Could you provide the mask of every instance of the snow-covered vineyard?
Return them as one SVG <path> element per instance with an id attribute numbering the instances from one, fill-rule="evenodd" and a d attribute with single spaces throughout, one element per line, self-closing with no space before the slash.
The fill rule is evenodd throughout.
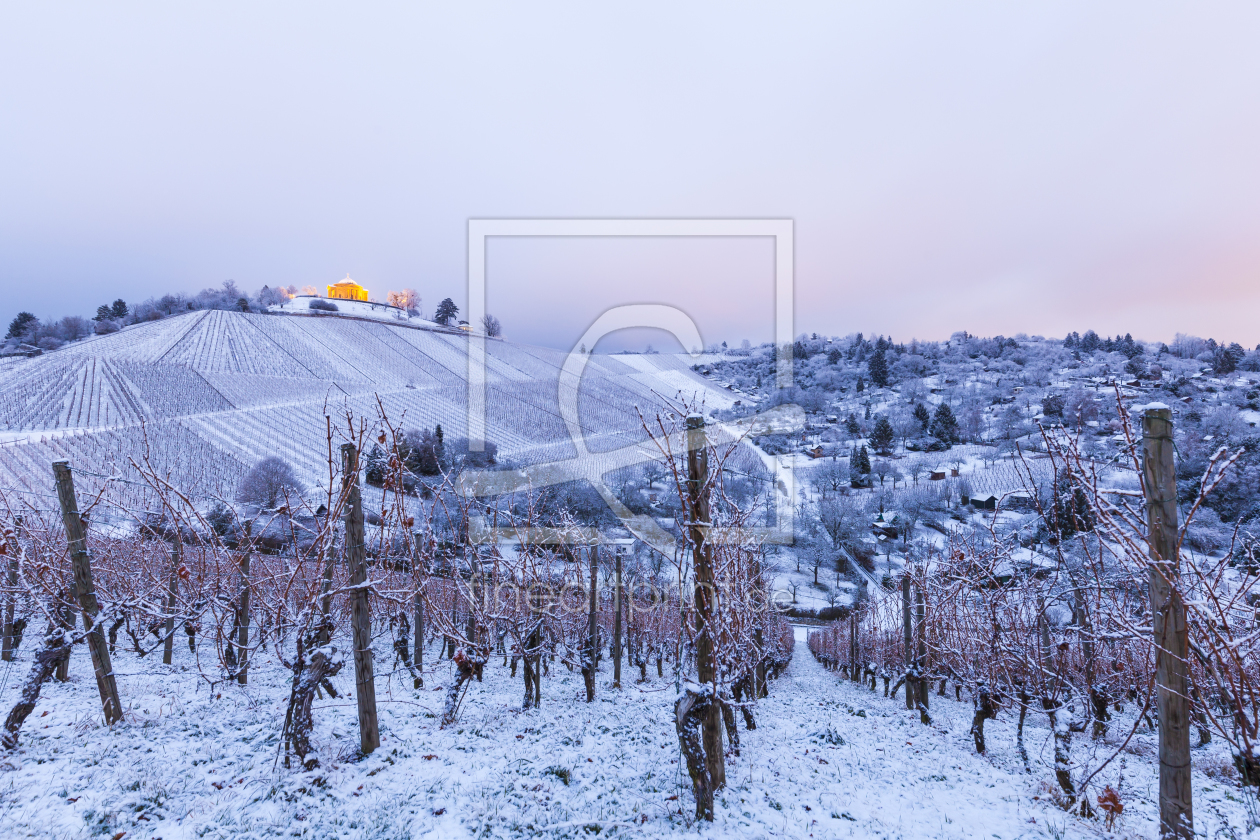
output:
<path id="1" fill-rule="evenodd" d="M 378 415 L 377 398 L 390 419 L 409 428 L 442 426 L 449 436 L 467 437 L 468 336 L 452 330 L 424 329 L 342 318 L 282 317 L 220 311 L 203 311 L 134 326 L 32 359 L 6 360 L 0 376 L 0 493 L 52 493 L 51 461 L 65 457 L 84 473 L 120 476 L 147 454 L 158 471 L 176 476 L 187 493 L 231 497 L 243 473 L 265 456 L 281 455 L 311 484 L 327 478 L 325 414 Z M 679 397 L 714 408 L 729 408 L 734 400 L 670 355 L 621 357 L 591 356 L 582 381 L 578 412 L 589 451 L 609 451 L 644 439 L 638 410 L 648 419 Z M 486 435 L 504 457 L 522 465 L 576 455 L 557 406 L 558 378 L 565 356 L 560 352 L 494 340 L 486 344 Z"/>
<path id="2" fill-rule="evenodd" d="M 1255 371 L 1234 371 L 1231 380 L 1189 375 L 1201 360 L 1171 354 L 1158 367 L 1128 338 L 1130 381 L 1108 379 L 1109 362 L 1043 339 L 900 345 L 856 337 L 798 340 L 794 390 L 772 388 L 773 347 L 702 355 L 589 355 L 576 400 L 578 437 L 565 421 L 562 353 L 487 340 L 486 453 L 468 446 L 468 333 L 380 319 L 210 311 L 143 323 L 0 367 L 0 595 L 4 630 L 0 684 L 0 837 L 654 837 L 658 836 L 964 838 L 1156 837 L 1170 797 L 1160 793 L 1163 724 L 1177 721 L 1196 744 L 1183 760 L 1197 837 L 1242 838 L 1260 826 L 1260 696 L 1254 440 Z M 1176 423 L 1177 471 L 1168 449 L 1168 504 L 1182 524 L 1179 575 L 1152 572 L 1145 504 L 1143 423 Z M 1177 597 L 1187 629 L 1179 707 L 1169 705 L 1167 648 L 1152 641 L 1169 608 L 1151 609 L 1159 585 Z"/>

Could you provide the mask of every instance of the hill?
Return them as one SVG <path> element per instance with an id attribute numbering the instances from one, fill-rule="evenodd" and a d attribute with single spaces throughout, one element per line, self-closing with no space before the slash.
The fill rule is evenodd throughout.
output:
<path id="1" fill-rule="evenodd" d="M 85 491 L 147 454 L 159 472 L 180 476 L 180 486 L 193 494 L 230 494 L 245 470 L 267 455 L 280 455 L 313 484 L 326 477 L 326 416 L 376 416 L 378 399 L 392 422 L 412 428 L 439 425 L 451 436 L 467 436 L 468 336 L 451 330 L 335 316 L 304 317 L 220 311 L 203 311 L 132 326 L 116 333 L 94 337 L 35 358 L 8 360 L 0 368 L 0 486 L 10 499 L 52 492 L 50 461 L 68 457 L 88 482 Z M 686 360 L 658 353 L 650 356 L 590 356 L 579 394 L 579 417 L 590 451 L 605 452 L 644 438 L 636 406 L 647 415 L 666 408 L 666 398 L 702 399 L 709 408 L 726 409 L 734 403 L 728 392 L 692 372 Z M 504 457 L 525 465 L 575 454 L 558 409 L 558 380 L 565 353 L 493 339 L 487 342 L 487 435 Z"/>

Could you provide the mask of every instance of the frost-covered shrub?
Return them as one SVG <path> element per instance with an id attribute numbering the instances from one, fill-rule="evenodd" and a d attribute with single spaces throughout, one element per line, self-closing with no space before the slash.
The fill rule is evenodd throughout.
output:
<path id="1" fill-rule="evenodd" d="M 796 440 L 793 436 L 772 434 L 758 437 L 756 442 L 761 450 L 770 455 L 783 455 L 793 451 Z"/>
<path id="2" fill-rule="evenodd" d="M 337 305 L 329 301 L 321 299 L 311 300 L 307 307 L 312 310 L 334 312 L 340 311 Z"/>
<path id="3" fill-rule="evenodd" d="M 1217 512 L 1206 506 L 1201 506 L 1186 530 L 1185 543 L 1194 550 L 1208 553 L 1220 550 L 1229 544 L 1232 534 L 1232 528 L 1222 523 Z"/>
<path id="4" fill-rule="evenodd" d="M 233 531 L 236 521 L 235 512 L 227 505 L 221 501 L 216 501 L 205 517 L 207 524 L 220 536 L 225 536 Z"/>
<path id="5" fill-rule="evenodd" d="M 275 508 L 286 494 L 300 492 L 301 486 L 293 470 L 288 463 L 276 456 L 268 456 L 257 463 L 242 479 L 238 488 L 237 501 L 257 505 L 264 508 Z"/>

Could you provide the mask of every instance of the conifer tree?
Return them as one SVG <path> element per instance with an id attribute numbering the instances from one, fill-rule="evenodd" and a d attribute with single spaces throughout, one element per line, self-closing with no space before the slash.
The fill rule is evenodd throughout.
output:
<path id="1" fill-rule="evenodd" d="M 450 325 L 451 321 L 455 319 L 459 311 L 459 309 L 450 297 L 439 302 L 434 314 L 434 321 L 439 324 L 446 326 Z"/>
<path id="2" fill-rule="evenodd" d="M 947 403 L 941 403 L 934 413 L 931 425 L 931 434 L 947 446 L 960 442 L 960 435 L 958 423 L 951 409 Z"/>
<path id="3" fill-rule="evenodd" d="M 846 428 L 849 434 L 855 437 L 860 437 L 862 433 L 860 424 L 854 413 L 850 413 L 845 422 Z"/>
<path id="4" fill-rule="evenodd" d="M 852 488 L 868 488 L 872 486 L 872 481 L 870 477 L 871 469 L 869 455 L 865 446 L 859 448 L 855 445 L 850 456 L 850 483 Z"/>
<path id="5" fill-rule="evenodd" d="M 923 433 L 927 432 L 931 422 L 931 416 L 926 406 L 922 403 L 917 403 L 914 408 L 912 413 L 915 420 L 919 422 L 922 428 Z"/>
<path id="6" fill-rule="evenodd" d="M 9 326 L 5 339 L 17 338 L 22 339 L 31 328 L 38 325 L 38 319 L 34 314 L 24 311 L 18 314 L 12 321 Z"/>
<path id="7" fill-rule="evenodd" d="M 889 454 L 895 435 L 894 430 L 886 415 L 881 414 L 878 418 L 870 437 L 871 444 L 879 454 Z"/>
<path id="8" fill-rule="evenodd" d="M 373 444 L 365 459 L 365 479 L 368 484 L 375 486 L 383 486 L 386 477 L 387 465 L 386 455 L 379 445 Z"/>
<path id="9" fill-rule="evenodd" d="M 868 371 L 873 382 L 880 387 L 887 387 L 889 384 L 889 369 L 884 350 L 880 348 L 872 355 L 868 361 Z"/>

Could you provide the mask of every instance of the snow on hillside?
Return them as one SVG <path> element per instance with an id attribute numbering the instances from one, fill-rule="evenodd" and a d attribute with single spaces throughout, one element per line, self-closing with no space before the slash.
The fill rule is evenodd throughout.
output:
<path id="1" fill-rule="evenodd" d="M 407 310 L 393 306 L 376 302 L 333 299 L 303 295 L 291 299 L 282 304 L 269 307 L 269 311 L 287 314 L 306 315 L 336 315 L 385 321 L 441 329 L 437 323 L 407 314 Z M 332 304 L 337 308 L 333 312 L 311 308 L 311 304 L 318 301 L 325 305 Z"/>
<path id="2" fill-rule="evenodd" d="M 68 457 L 80 470 L 108 475 L 146 450 L 163 470 L 187 460 L 190 451 L 213 462 L 213 467 L 198 469 L 190 493 L 230 495 L 242 473 L 263 456 L 279 453 L 313 483 L 326 473 L 325 414 L 376 417 L 378 397 L 393 421 L 409 428 L 441 426 L 449 435 L 467 436 L 467 333 L 438 328 L 419 319 L 395 320 L 396 309 L 377 304 L 337 301 L 352 308 L 327 317 L 296 317 L 208 310 L 137 325 L 0 367 L 0 491 L 47 493 L 51 488 L 50 461 Z M 711 409 L 729 408 L 730 393 L 706 381 L 673 355 L 646 356 L 591 356 L 580 390 L 579 419 L 591 452 L 612 451 L 644 439 L 639 416 L 667 410 L 666 400 L 700 400 Z M 503 457 L 525 463 L 576 454 L 558 407 L 558 380 L 565 353 L 495 340 L 487 343 L 486 384 L 488 433 Z M 370 320 L 357 317 L 375 306 L 380 317 Z"/>

